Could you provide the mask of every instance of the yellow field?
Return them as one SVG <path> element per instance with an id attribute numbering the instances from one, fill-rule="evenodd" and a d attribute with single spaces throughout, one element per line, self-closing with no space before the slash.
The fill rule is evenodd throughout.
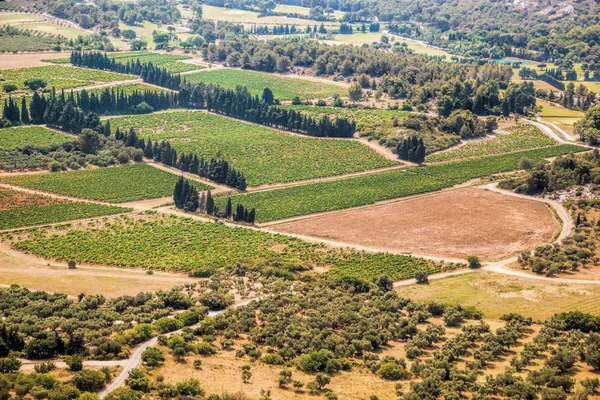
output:
<path id="1" fill-rule="evenodd" d="M 244 10 L 234 9 L 227 9 L 227 8 L 204 5 L 202 6 L 203 14 L 203 18 L 209 20 L 225 21 L 242 23 L 248 25 L 277 25 L 286 24 L 299 26 L 316 25 L 314 24 L 320 25 L 320 22 L 297 18 L 291 18 L 276 16 L 272 16 L 260 18 L 258 13 Z M 327 27 L 338 27 L 339 23 L 326 22 L 323 24 Z"/>
<path id="2" fill-rule="evenodd" d="M 508 312 L 518 313 L 536 320 L 543 320 L 558 312 L 570 310 L 578 310 L 600 315 L 600 285 L 589 285 L 550 283 L 546 281 L 516 277 L 489 272 L 482 271 L 431 281 L 426 285 L 414 285 L 395 289 L 401 296 L 417 300 L 430 300 L 453 304 L 460 304 L 464 306 L 474 306 L 485 314 L 486 318 L 497 318 Z"/>
<path id="3" fill-rule="evenodd" d="M 329 41 L 329 43 L 343 42 L 344 43 L 361 45 L 364 44 L 370 44 L 374 42 L 380 42 L 381 37 L 385 35 L 381 33 L 365 32 L 366 33 L 358 32 L 359 33 L 347 34 L 338 34 L 334 36 L 334 42 Z M 404 43 L 418 54 L 424 54 L 438 56 L 444 55 L 450 58 L 451 54 L 443 50 L 431 47 L 414 40 L 400 38 L 392 35 L 386 35 L 390 39 L 390 43 L 396 43 L 394 42 Z"/>
<path id="4" fill-rule="evenodd" d="M 0 24 L 13 24 L 27 22 L 45 20 L 43 19 L 47 18 L 41 15 L 24 13 L 0 13 Z"/>
<path id="5" fill-rule="evenodd" d="M 33 23 L 31 24 L 24 24 L 16 25 L 15 28 L 26 30 L 35 31 L 52 34 L 53 35 L 60 35 L 70 39 L 75 39 L 79 36 L 85 36 L 91 34 L 85 30 L 66 25 L 62 25 L 51 23 Z"/>
<path id="6" fill-rule="evenodd" d="M 275 12 L 304 15 L 308 16 L 311 8 L 306 7 L 287 5 L 278 4 L 274 10 Z M 333 16 L 337 19 L 341 19 L 345 13 L 342 11 L 334 10 Z"/>

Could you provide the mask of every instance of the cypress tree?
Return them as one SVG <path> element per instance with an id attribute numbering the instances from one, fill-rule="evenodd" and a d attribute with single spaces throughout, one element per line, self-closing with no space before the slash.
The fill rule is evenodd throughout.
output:
<path id="1" fill-rule="evenodd" d="M 183 203 L 182 194 L 183 192 L 184 180 L 183 176 L 180 176 L 175 185 L 174 192 L 174 196 L 173 194 L 175 204 L 177 208 L 181 208 Z"/>
<path id="2" fill-rule="evenodd" d="M 206 213 L 209 215 L 213 215 L 214 211 L 214 201 L 211 194 L 211 193 L 210 189 L 207 193 L 206 204 Z"/>
<path id="3" fill-rule="evenodd" d="M 226 218 L 230 218 L 232 214 L 232 204 L 231 199 L 232 198 L 228 197 L 227 204 L 226 203 L 225 213 L 224 217 Z"/>
<path id="4" fill-rule="evenodd" d="M 26 98 L 24 97 L 22 97 L 21 114 L 21 120 L 23 124 L 28 124 L 30 121 L 29 114 L 27 109 Z"/>

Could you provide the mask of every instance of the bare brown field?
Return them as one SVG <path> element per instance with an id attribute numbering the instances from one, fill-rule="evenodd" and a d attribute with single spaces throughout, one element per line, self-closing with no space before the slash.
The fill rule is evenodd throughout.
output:
<path id="1" fill-rule="evenodd" d="M 135 295 L 143 291 L 154 291 L 172 288 L 198 279 L 189 278 L 182 274 L 156 272 L 150 276 L 143 270 L 107 268 L 78 267 L 75 271 L 67 269 L 66 263 L 50 263 L 40 258 L 22 253 L 12 249 L 5 243 L 0 243 L 0 287 L 15 284 L 34 290 L 41 290 L 49 292 L 61 292 L 73 297 L 81 293 L 90 294 L 102 294 L 108 298 L 112 298 L 124 295 Z"/>
<path id="2" fill-rule="evenodd" d="M 545 204 L 503 195 L 476 188 L 466 188 L 388 204 L 335 213 L 272 226 L 272 230 L 284 233 L 292 233 L 374 248 L 379 250 L 418 255 L 453 258 L 464 258 L 468 255 L 474 254 L 487 261 L 498 260 L 549 242 L 559 227 L 551 211 Z"/>
<path id="3" fill-rule="evenodd" d="M 0 69 L 7 69 L 31 67 L 42 66 L 51 64 L 41 60 L 70 57 L 71 52 L 49 52 L 47 53 L 34 53 L 12 54 L 0 54 Z"/>

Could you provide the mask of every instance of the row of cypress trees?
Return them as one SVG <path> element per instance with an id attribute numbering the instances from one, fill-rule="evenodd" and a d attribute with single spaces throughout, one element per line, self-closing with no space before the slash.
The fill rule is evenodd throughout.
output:
<path id="1" fill-rule="evenodd" d="M 140 63 L 139 58 L 134 62 L 130 60 L 125 63 L 120 63 L 114 58 L 107 57 L 106 53 L 96 52 L 91 52 L 73 51 L 70 57 L 71 64 L 77 66 L 103 70 L 107 70 L 140 76 L 146 82 L 177 91 L 181 83 L 181 78 L 179 74 L 171 74 L 164 68 L 155 65 L 151 62 Z"/>

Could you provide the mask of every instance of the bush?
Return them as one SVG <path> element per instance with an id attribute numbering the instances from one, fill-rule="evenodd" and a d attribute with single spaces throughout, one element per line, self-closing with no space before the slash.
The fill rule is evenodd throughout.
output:
<path id="1" fill-rule="evenodd" d="M 16 90 L 17 90 L 17 86 L 13 84 L 6 84 L 3 86 L 3 90 L 8 93 L 10 93 Z"/>
<path id="2" fill-rule="evenodd" d="M 474 255 L 469 255 L 468 257 L 467 255 L 467 261 L 470 269 L 475 269 L 481 268 L 481 263 L 479 257 Z"/>
<path id="3" fill-rule="evenodd" d="M 80 371 L 83 369 L 83 360 L 81 356 L 79 355 L 74 355 L 66 358 L 65 361 L 70 370 L 75 372 Z"/>
<path id="4" fill-rule="evenodd" d="M 155 367 L 159 366 L 163 363 L 165 359 L 163 354 L 161 350 L 155 347 L 149 347 L 143 352 L 141 356 L 144 363 L 149 367 Z"/>
<path id="5" fill-rule="evenodd" d="M 105 387 L 106 376 L 102 371 L 89 370 L 79 372 L 73 377 L 72 382 L 76 388 L 82 391 L 95 392 L 99 391 Z"/>
<path id="6" fill-rule="evenodd" d="M 280 355 L 276 354 L 267 354 L 263 357 L 262 358 L 262 362 L 266 364 L 273 365 L 282 365 L 284 364 L 284 360 Z"/>
<path id="7" fill-rule="evenodd" d="M 416 271 L 414 275 L 414 277 L 416 281 L 416 283 L 421 284 L 427 284 L 428 282 L 428 276 L 426 272 L 424 271 Z"/>
<path id="8" fill-rule="evenodd" d="M 203 343 L 198 343 L 195 347 L 195 352 L 200 355 L 207 355 L 205 356 L 216 354 L 217 350 L 216 348 L 209 343 L 201 342 Z"/>
<path id="9" fill-rule="evenodd" d="M 387 380 L 398 380 L 407 378 L 407 371 L 403 368 L 395 363 L 389 362 L 381 365 L 377 372 L 380 377 Z"/>

